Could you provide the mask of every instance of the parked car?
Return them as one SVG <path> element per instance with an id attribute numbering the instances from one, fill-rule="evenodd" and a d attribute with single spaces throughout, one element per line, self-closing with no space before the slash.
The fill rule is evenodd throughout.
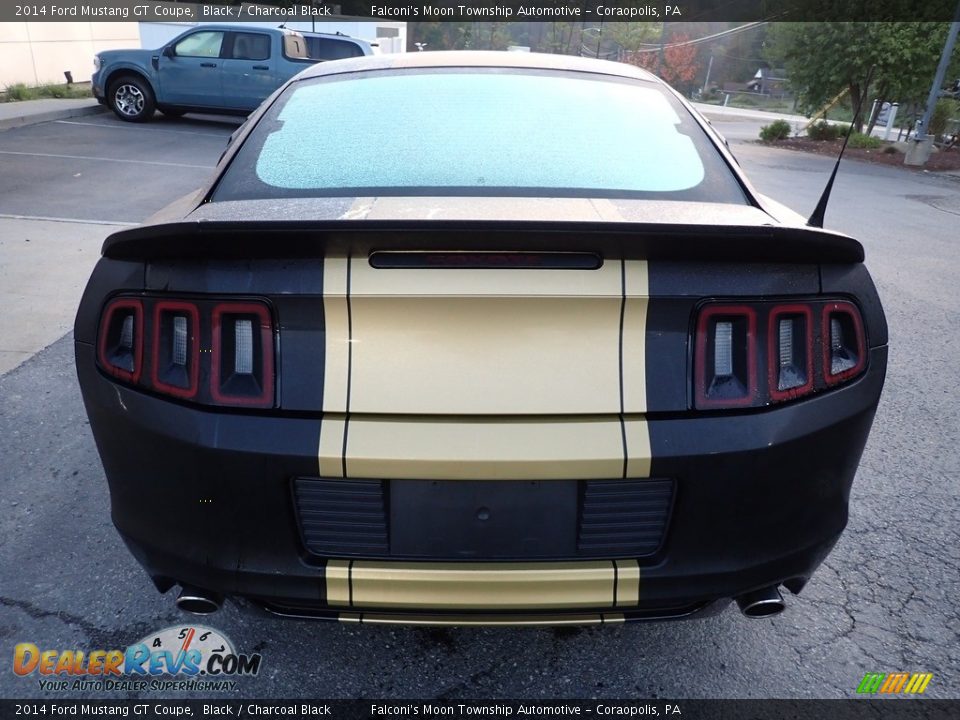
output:
<path id="1" fill-rule="evenodd" d="M 373 46 L 365 40 L 350 37 L 341 33 L 317 33 L 302 31 L 306 42 L 308 55 L 311 59 L 324 61 L 344 59 L 374 54 Z"/>
<path id="2" fill-rule="evenodd" d="M 291 30 L 270 28 L 205 25 L 192 28 L 157 50 L 132 49 L 104 51 L 95 56 L 92 83 L 93 93 L 100 102 L 109 106 L 120 119 L 133 122 L 149 121 L 157 108 L 166 115 L 178 116 L 186 112 L 205 112 L 247 114 L 287 80 L 317 60 L 310 59 L 304 36 Z"/>
<path id="3" fill-rule="evenodd" d="M 746 616 L 765 617 L 784 609 L 779 586 L 800 593 L 846 525 L 850 489 L 883 387 L 888 327 L 859 242 L 806 224 L 802 218 L 756 192 L 711 126 L 660 79 L 631 65 L 574 57 L 520 53 L 429 52 L 318 63 L 287 83 L 235 136 L 207 185 L 143 225 L 108 237 L 74 323 L 76 361 L 82 395 L 110 487 L 113 521 L 161 593 L 179 585 L 181 609 L 210 613 L 229 595 L 278 614 L 361 622 L 502 624 L 599 623 L 682 617 L 717 612 L 735 598 Z"/>

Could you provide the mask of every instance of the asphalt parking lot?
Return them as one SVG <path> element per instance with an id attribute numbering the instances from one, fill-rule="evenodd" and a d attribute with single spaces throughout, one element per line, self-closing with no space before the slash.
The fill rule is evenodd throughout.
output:
<path id="1" fill-rule="evenodd" d="M 861 238 L 890 323 L 890 368 L 883 398 L 853 491 L 849 529 L 801 596 L 787 598 L 787 612 L 771 620 L 749 621 L 731 607 L 720 617 L 696 621 L 582 629 L 436 629 L 361 627 L 273 619 L 239 612 L 232 604 L 203 622 L 230 637 L 238 649 L 264 655 L 260 675 L 241 680 L 229 697 L 557 698 L 598 697 L 696 698 L 851 697 L 865 672 L 932 672 L 927 697 L 960 697 L 960 369 L 960 303 L 956 279 L 960 266 L 960 179 L 846 162 L 827 214 L 827 226 Z M 238 121 L 191 117 L 134 127 L 102 115 L 0 132 L 0 258 L 0 295 L 7 318 L 0 334 L 33 337 L 27 350 L 0 346 L 9 363 L 0 376 L 0 493 L 6 511 L 0 518 L 0 657 L 10 658 L 16 642 L 60 649 L 120 649 L 159 629 L 190 620 L 173 606 L 172 593 L 161 597 L 121 543 L 110 522 L 108 490 L 81 403 L 73 366 L 71 292 L 61 293 L 44 316 L 48 288 L 83 283 L 103 237 L 120 224 L 138 222 L 204 181 Z M 742 126 L 731 132 L 733 151 L 761 191 L 805 214 L 815 205 L 833 161 L 745 143 Z M 0 666 L 0 697 L 52 697 L 31 678 L 20 678 Z M 170 517 L 170 533 L 191 533 Z M 29 335 L 35 317 L 46 331 Z"/>

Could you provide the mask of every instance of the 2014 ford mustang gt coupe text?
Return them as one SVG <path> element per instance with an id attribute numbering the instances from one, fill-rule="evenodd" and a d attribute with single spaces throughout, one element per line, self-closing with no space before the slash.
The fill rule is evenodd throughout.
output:
<path id="1" fill-rule="evenodd" d="M 530 53 L 430 53 L 343 60 L 311 67 L 275 92 L 232 139 L 209 185 L 139 227 L 112 234 L 89 283 L 75 322 L 76 360 L 83 396 L 110 487 L 113 522 L 160 592 L 179 585 L 184 610 L 211 611 L 228 595 L 279 614 L 367 622 L 458 623 L 597 623 L 686 616 L 718 610 L 735 598 L 748 616 L 781 611 L 780 585 L 799 593 L 839 537 L 847 520 L 849 492 L 882 389 L 888 353 L 885 319 L 858 241 L 815 227 L 752 189 L 719 137 L 675 92 L 653 76 L 629 65 Z"/>

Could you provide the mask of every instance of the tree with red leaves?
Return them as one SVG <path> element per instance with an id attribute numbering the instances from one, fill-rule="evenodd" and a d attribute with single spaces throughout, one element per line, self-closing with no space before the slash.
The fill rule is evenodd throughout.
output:
<path id="1" fill-rule="evenodd" d="M 681 45 L 689 39 L 688 35 L 678 33 L 672 36 L 664 48 L 662 60 L 660 50 L 626 53 L 623 59 L 627 62 L 641 67 L 657 74 L 668 83 L 677 89 L 687 94 L 696 87 L 701 74 L 701 64 L 697 45 Z"/>

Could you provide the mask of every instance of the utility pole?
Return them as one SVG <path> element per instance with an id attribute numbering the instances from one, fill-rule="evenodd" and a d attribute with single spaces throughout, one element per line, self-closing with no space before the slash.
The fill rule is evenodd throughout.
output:
<path id="1" fill-rule="evenodd" d="M 924 114 L 917 126 L 914 141 L 905 157 L 904 164 L 914 166 L 921 166 L 925 164 L 932 151 L 934 136 L 928 133 L 929 125 L 935 108 L 946 71 L 949 65 L 960 27 L 960 2 L 958 2 L 953 21 L 950 27 L 928 98 Z"/>
<path id="2" fill-rule="evenodd" d="M 701 95 L 706 96 L 708 89 L 709 82 L 714 58 L 713 54 L 711 53 L 708 64 L 705 81 L 703 87 Z"/>

